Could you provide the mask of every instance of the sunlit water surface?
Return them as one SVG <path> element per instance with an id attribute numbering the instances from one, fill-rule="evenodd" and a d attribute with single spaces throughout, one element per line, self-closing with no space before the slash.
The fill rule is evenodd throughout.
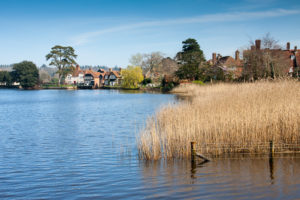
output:
<path id="1" fill-rule="evenodd" d="M 176 103 L 176 96 L 164 94 L 128 93 L 110 90 L 83 90 L 75 91 L 53 90 L 30 91 L 14 90 L 0 90 L 0 199 L 156 199 L 300 199 L 300 158 L 293 156 L 279 155 L 272 162 L 267 158 L 219 159 L 203 164 L 199 163 L 193 164 L 189 161 L 176 161 L 146 162 L 137 160 L 136 136 L 145 123 L 146 119 L 152 115 L 163 105 Z"/>

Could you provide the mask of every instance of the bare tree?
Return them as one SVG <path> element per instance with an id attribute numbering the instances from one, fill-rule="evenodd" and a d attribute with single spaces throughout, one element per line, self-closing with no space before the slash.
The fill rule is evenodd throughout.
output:
<path id="1" fill-rule="evenodd" d="M 137 66 L 138 66 L 142 67 L 143 71 L 144 75 L 145 74 L 150 71 L 151 71 L 155 68 L 158 67 L 164 57 L 163 58 L 163 53 L 159 52 L 151 52 L 153 53 L 145 54 L 138 53 L 136 54 L 131 56 L 130 60 L 129 61 L 132 65 Z"/>
<path id="2" fill-rule="evenodd" d="M 129 61 L 131 65 L 135 66 L 139 66 L 141 67 L 143 63 L 144 55 L 145 54 L 138 53 L 136 54 L 131 56 L 130 60 Z"/>
<path id="3" fill-rule="evenodd" d="M 153 71 L 154 68 L 158 68 L 158 67 L 162 60 L 164 58 L 162 53 L 160 52 L 153 52 L 149 54 L 145 54 L 145 58 L 143 62 L 143 66 L 142 67 L 144 72 Z"/>
<path id="4" fill-rule="evenodd" d="M 259 46 L 254 46 L 255 42 L 250 42 L 251 48 L 243 52 L 244 62 L 244 67 L 243 74 L 246 79 L 252 79 L 256 80 L 262 78 L 272 77 L 273 78 L 285 76 L 287 75 L 287 69 L 289 68 L 290 62 L 289 56 L 283 51 L 282 51 L 280 46 L 276 40 L 268 33 L 258 42 L 262 44 L 262 48 L 258 47 Z"/>
<path id="5" fill-rule="evenodd" d="M 51 77 L 47 71 L 43 70 L 39 70 L 39 79 L 41 83 L 47 83 L 51 82 Z"/>
<path id="6" fill-rule="evenodd" d="M 272 34 L 268 33 L 262 38 L 262 45 L 263 45 L 262 47 L 266 49 L 281 49 L 281 47 L 278 43 L 279 41 L 274 39 L 271 35 Z"/>

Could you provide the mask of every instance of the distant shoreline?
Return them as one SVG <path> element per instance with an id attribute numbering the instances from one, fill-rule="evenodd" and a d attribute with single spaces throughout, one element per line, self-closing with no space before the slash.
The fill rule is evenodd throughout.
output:
<path id="1" fill-rule="evenodd" d="M 164 93 L 161 88 L 131 88 L 113 87 L 105 87 L 93 88 L 90 86 L 81 87 L 73 86 L 63 87 L 65 86 L 58 87 L 60 86 L 50 87 L 46 87 L 40 86 L 33 88 L 25 89 L 21 88 L 18 86 L 4 86 L 0 85 L 0 89 L 11 89 L 30 90 L 118 90 L 137 91 L 143 91 L 147 92 L 147 91 Z"/>

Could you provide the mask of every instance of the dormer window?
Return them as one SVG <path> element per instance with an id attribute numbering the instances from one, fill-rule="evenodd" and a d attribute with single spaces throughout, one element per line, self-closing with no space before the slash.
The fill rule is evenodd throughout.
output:
<path id="1" fill-rule="evenodd" d="M 115 79 L 116 77 L 114 75 L 110 75 L 110 79 Z"/>

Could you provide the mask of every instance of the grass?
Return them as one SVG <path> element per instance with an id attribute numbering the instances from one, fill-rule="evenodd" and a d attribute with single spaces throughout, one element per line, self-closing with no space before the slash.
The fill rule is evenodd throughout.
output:
<path id="1" fill-rule="evenodd" d="M 203 82 L 199 80 L 196 80 L 191 83 L 202 85 L 204 85 L 204 83 Z"/>
<path id="2" fill-rule="evenodd" d="M 170 105 L 163 108 L 147 121 L 146 128 L 141 132 L 137 138 L 140 159 L 151 160 L 177 158 L 188 158 L 190 155 L 190 142 L 195 141 L 198 145 L 198 152 L 213 156 L 218 156 L 222 155 L 242 152 L 253 153 L 264 153 L 268 152 L 268 143 L 271 139 L 277 147 L 275 151 L 281 151 L 279 144 L 289 144 L 288 149 L 291 150 L 299 149 L 300 139 L 300 82 L 293 80 L 279 80 L 275 81 L 261 81 L 253 83 L 228 84 L 224 83 L 201 86 L 194 84 L 187 84 L 181 87 L 175 88 L 172 92 L 191 97 L 189 101 L 185 101 L 176 105 Z"/>
<path id="3" fill-rule="evenodd" d="M 50 84 L 44 84 L 40 86 L 43 88 L 62 88 L 75 87 L 74 85 L 64 85 Z"/>

